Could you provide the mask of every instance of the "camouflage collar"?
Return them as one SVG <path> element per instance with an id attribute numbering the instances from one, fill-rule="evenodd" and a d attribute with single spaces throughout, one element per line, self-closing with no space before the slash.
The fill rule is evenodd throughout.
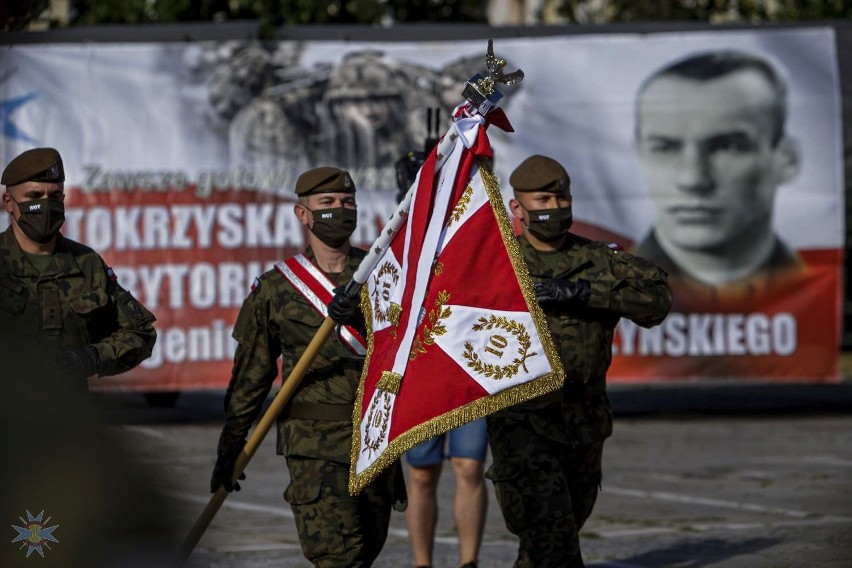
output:
<path id="1" fill-rule="evenodd" d="M 61 234 L 57 235 L 56 247 L 53 256 L 54 262 L 47 267 L 43 272 L 38 272 L 26 256 L 14 235 L 11 224 L 7 230 L 0 234 L 0 265 L 2 271 L 18 277 L 46 277 L 79 274 L 80 270 L 77 264 L 68 242 Z"/>
<path id="2" fill-rule="evenodd" d="M 350 276 L 354 273 L 361 263 L 362 257 L 354 255 L 355 247 L 351 246 L 347 256 L 346 266 L 342 274 Z M 307 246 L 303 253 L 312 262 L 316 265 L 316 258 L 315 254 L 310 246 Z"/>
<path id="3" fill-rule="evenodd" d="M 517 237 L 520 250 L 527 264 L 531 276 L 540 278 L 567 277 L 596 263 L 596 255 L 584 254 L 583 250 L 589 250 L 582 244 L 590 242 L 585 238 L 569 233 L 564 243 L 556 252 L 561 253 L 556 260 L 555 264 L 545 263 L 541 255 L 546 254 L 536 250 L 528 240 L 522 235 Z"/>
<path id="4" fill-rule="evenodd" d="M 316 258 L 315 254 L 310 246 L 307 246 L 303 253 L 303 254 L 315 264 L 316 264 Z"/>

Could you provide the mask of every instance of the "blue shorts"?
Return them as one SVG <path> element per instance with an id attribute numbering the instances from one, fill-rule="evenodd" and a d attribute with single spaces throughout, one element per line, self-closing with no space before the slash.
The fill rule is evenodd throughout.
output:
<path id="1" fill-rule="evenodd" d="M 488 444 L 487 423 L 485 419 L 481 418 L 448 432 L 425 441 L 406 452 L 405 457 L 409 465 L 423 468 L 433 466 L 442 462 L 444 458 L 459 457 L 470 458 L 484 463 L 486 457 Z M 444 453 L 445 444 L 448 449 Z"/>

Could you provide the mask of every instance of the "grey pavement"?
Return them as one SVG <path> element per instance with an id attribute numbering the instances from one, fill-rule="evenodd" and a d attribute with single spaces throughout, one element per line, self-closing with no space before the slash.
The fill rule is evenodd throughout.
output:
<path id="1" fill-rule="evenodd" d="M 594 512 L 580 535 L 587 565 L 596 568 L 684 567 L 777 568 L 809 567 L 844 568 L 852 567 L 852 382 L 834 385 L 749 385 L 613 387 L 610 394 L 616 411 L 615 432 L 605 448 L 603 489 Z M 141 466 L 155 470 L 157 490 L 170 507 L 173 531 L 182 538 L 208 501 L 207 487 L 221 422 L 222 393 L 183 393 L 173 408 L 148 408 L 140 395 L 126 394 L 100 396 L 110 425 Z M 292 516 L 281 496 L 288 479 L 283 459 L 274 453 L 272 434 L 268 436 L 248 467 L 242 491 L 229 496 L 190 558 L 191 568 L 309 567 L 301 554 Z M 517 541 L 505 528 L 489 482 L 489 508 L 479 567 L 512 567 Z M 434 568 L 458 566 L 457 544 L 452 516 L 453 475 L 446 467 L 439 488 L 439 519 Z M 393 513 L 389 538 L 376 567 L 412 566 L 403 514 Z"/>

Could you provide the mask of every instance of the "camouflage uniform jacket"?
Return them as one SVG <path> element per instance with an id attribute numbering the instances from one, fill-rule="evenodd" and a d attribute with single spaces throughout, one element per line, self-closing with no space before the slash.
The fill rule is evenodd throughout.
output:
<path id="1" fill-rule="evenodd" d="M 43 353 L 49 356 L 50 350 L 62 347 L 78 347 L 92 345 L 98 350 L 101 366 L 99 376 L 115 375 L 131 369 L 150 356 L 156 340 L 156 332 L 153 326 L 154 316 L 111 277 L 102 258 L 90 248 L 59 235 L 52 261 L 43 272 L 39 272 L 28 259 L 15 238 L 12 226 L 0 235 L 0 326 L 4 343 L 8 340 L 25 354 Z"/>
<path id="2" fill-rule="evenodd" d="M 620 248 L 570 234 L 560 250 L 561 254 L 550 269 L 525 237 L 518 237 L 520 248 L 534 282 L 552 278 L 584 279 L 590 281 L 591 291 L 588 306 L 568 306 L 558 303 L 545 303 L 541 305 L 546 317 L 549 330 L 566 372 L 565 384 L 561 392 L 549 394 L 524 404 L 514 406 L 507 410 L 523 412 L 534 411 L 557 400 L 576 406 L 571 410 L 578 413 L 576 434 L 579 444 L 602 440 L 611 434 L 611 407 L 605 394 L 606 374 L 611 362 L 614 329 L 620 318 L 627 318 L 644 327 L 651 327 L 662 322 L 671 307 L 672 295 L 666 273 L 651 262 L 624 252 Z"/>
<path id="3" fill-rule="evenodd" d="M 243 303 L 232 335 L 238 342 L 232 373 L 225 400 L 225 423 L 219 445 L 220 453 L 244 440 L 253 422 L 258 415 L 278 373 L 277 358 L 282 357 L 281 373 L 283 380 L 287 378 L 322 323 L 324 319 L 291 284 L 273 268 L 261 276 L 253 290 Z M 290 457 L 306 457 L 348 464 L 350 459 L 352 427 L 351 420 L 316 420 L 286 417 L 292 404 L 309 405 L 352 405 L 355 400 L 364 360 L 343 343 L 336 332 L 323 346 L 279 418 L 278 452 Z M 353 247 L 350 251 L 345 270 L 333 278 L 337 286 L 349 281 L 366 253 Z M 304 254 L 314 262 L 314 255 L 309 248 Z"/>

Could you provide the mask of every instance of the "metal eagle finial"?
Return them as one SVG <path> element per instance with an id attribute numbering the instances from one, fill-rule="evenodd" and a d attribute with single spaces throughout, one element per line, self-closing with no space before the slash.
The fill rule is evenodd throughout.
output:
<path id="1" fill-rule="evenodd" d="M 477 73 L 466 82 L 464 90 L 462 94 L 469 103 L 479 112 L 484 114 L 491 110 L 504 95 L 495 88 L 497 83 L 508 85 L 516 84 L 524 79 L 524 72 L 519 69 L 511 73 L 504 74 L 503 70 L 506 65 L 506 60 L 494 56 L 493 45 L 493 40 L 489 38 L 486 59 L 487 76 Z"/>
<path id="2" fill-rule="evenodd" d="M 519 69 L 509 74 L 504 74 L 503 69 L 507 64 L 506 59 L 498 58 L 494 55 L 493 46 L 493 40 L 489 38 L 486 59 L 486 64 L 489 74 L 483 81 L 488 83 L 490 87 L 488 94 L 493 91 L 495 83 L 501 83 L 507 85 L 511 85 L 522 81 L 524 77 L 523 71 Z"/>

